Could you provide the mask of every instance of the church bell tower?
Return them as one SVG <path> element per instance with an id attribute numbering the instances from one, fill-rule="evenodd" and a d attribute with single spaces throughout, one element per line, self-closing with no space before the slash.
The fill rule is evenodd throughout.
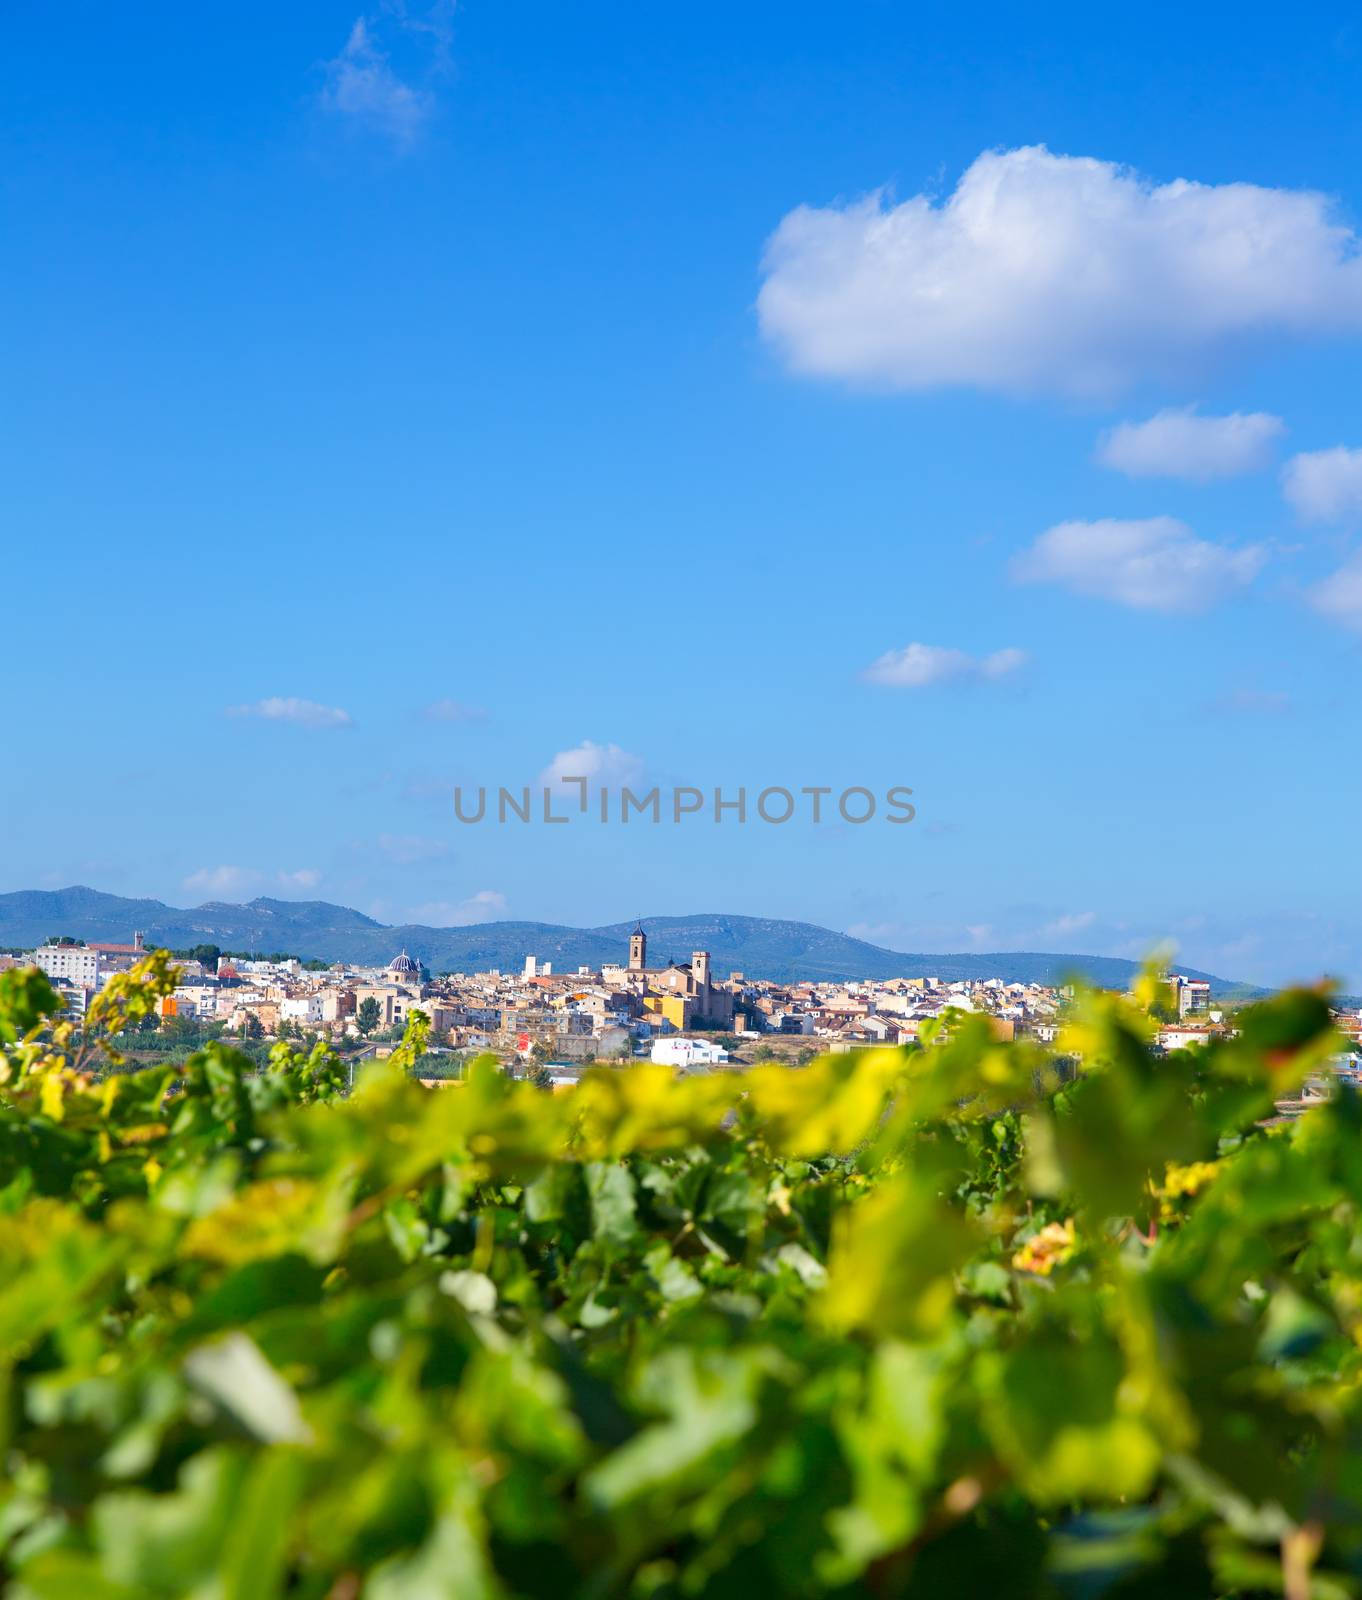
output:
<path id="1" fill-rule="evenodd" d="M 630 938 L 628 970 L 641 972 L 646 969 L 647 938 L 640 920 Z"/>

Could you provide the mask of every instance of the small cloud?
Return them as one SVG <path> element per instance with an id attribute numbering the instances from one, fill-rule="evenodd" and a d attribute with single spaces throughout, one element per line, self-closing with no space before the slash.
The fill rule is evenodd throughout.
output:
<path id="1" fill-rule="evenodd" d="M 1302 520 L 1309 522 L 1338 522 L 1362 513 L 1362 449 L 1339 447 L 1297 454 L 1286 463 L 1282 472 L 1282 488 L 1285 497 Z"/>
<path id="2" fill-rule="evenodd" d="M 431 119 L 439 104 L 432 84 L 448 69 L 454 5 L 448 0 L 439 0 L 422 15 L 412 13 L 398 0 L 375 13 L 357 18 L 341 52 L 326 64 L 326 81 L 319 98 L 322 108 L 386 136 L 399 146 L 410 146 Z M 393 61 L 393 47 L 412 57 L 399 68 Z"/>
<path id="3" fill-rule="evenodd" d="M 1142 423 L 1123 422 L 1102 435 L 1095 455 L 1099 463 L 1134 477 L 1163 476 L 1202 482 L 1258 471 L 1270 462 L 1274 443 L 1286 430 L 1281 418 L 1265 413 L 1198 416 L 1194 407 L 1164 410 Z"/>
<path id="4" fill-rule="evenodd" d="M 587 789 L 593 791 L 603 787 L 619 788 L 637 783 L 642 777 L 645 769 L 642 759 L 624 750 L 617 744 L 600 744 L 585 739 L 578 747 L 557 753 L 539 776 L 538 782 L 541 786 L 554 788 L 573 779 L 586 779 Z"/>
<path id="5" fill-rule="evenodd" d="M 353 720 L 347 711 L 298 697 L 276 697 L 266 698 L 254 703 L 228 707 L 227 715 L 235 717 L 257 717 L 265 720 L 286 722 L 313 728 L 334 728 L 350 726 Z"/>
<path id="6" fill-rule="evenodd" d="M 1197 538 L 1183 522 L 1166 516 L 1140 520 L 1107 519 L 1063 522 L 1049 529 L 1011 563 L 1015 582 L 1056 584 L 1079 594 L 1108 600 L 1136 609 L 1173 613 L 1205 611 L 1228 591 L 1248 585 L 1262 567 L 1266 553 L 1260 545 L 1236 550 Z"/>
<path id="7" fill-rule="evenodd" d="M 1083 912 L 1062 914 L 1044 926 L 1040 931 L 1042 937 L 1064 937 L 1090 928 L 1097 920 L 1095 911 L 1085 911 Z"/>
<path id="8" fill-rule="evenodd" d="M 433 926 L 467 926 L 490 920 L 497 920 L 503 917 L 508 905 L 505 893 L 484 888 L 460 902 L 440 901 L 429 902 L 409 909 L 406 921 Z"/>
<path id="9" fill-rule="evenodd" d="M 217 899 L 247 896 L 261 891 L 273 883 L 285 890 L 312 890 L 320 882 L 321 874 L 317 869 L 305 868 L 279 871 L 271 875 L 259 869 L 232 865 L 221 865 L 202 868 L 186 877 L 182 885 L 187 891 Z"/>
<path id="10" fill-rule="evenodd" d="M 1013 673 L 1025 664 L 1028 658 L 1025 652 L 1015 648 L 1006 648 L 982 657 L 974 657 L 961 650 L 914 642 L 901 649 L 886 652 L 862 672 L 861 677 L 866 682 L 889 687 L 917 689 L 951 681 L 992 681 Z"/>
<path id="11" fill-rule="evenodd" d="M 464 703 L 452 698 L 441 698 L 424 707 L 423 716 L 429 720 L 448 723 L 478 722 L 487 720 L 486 709 Z"/>
<path id="12" fill-rule="evenodd" d="M 1212 711 L 1220 714 L 1256 716 L 1263 715 L 1282 715 L 1290 709 L 1291 701 L 1289 694 L 1283 691 L 1271 691 L 1248 688 L 1237 688 L 1219 697 L 1211 706 Z"/>
<path id="13" fill-rule="evenodd" d="M 399 865 L 410 865 L 441 859 L 449 854 L 449 844 L 444 840 L 409 834 L 398 835 L 385 833 L 379 836 L 378 848 L 389 860 Z"/>
<path id="14" fill-rule="evenodd" d="M 312 890 L 317 886 L 321 878 L 320 870 L 311 868 L 302 868 L 289 871 L 281 870 L 277 875 L 280 884 L 283 888 Z"/>
<path id="15" fill-rule="evenodd" d="M 189 892 L 217 898 L 248 894 L 259 887 L 266 876 L 256 869 L 230 865 L 220 865 L 212 867 L 204 867 L 189 875 L 183 881 L 183 887 Z"/>
<path id="16" fill-rule="evenodd" d="M 467 780 L 451 773 L 422 769 L 409 772 L 399 780 L 399 796 L 402 801 L 442 811 L 448 808 L 454 789 L 459 782 Z"/>
<path id="17" fill-rule="evenodd" d="M 1315 585 L 1309 592 L 1309 600 L 1314 609 L 1322 616 L 1355 630 L 1362 630 L 1362 554 L 1358 554 L 1343 567 Z"/>
<path id="18" fill-rule="evenodd" d="M 878 945 L 884 945 L 886 941 L 901 936 L 904 930 L 901 923 L 890 921 L 867 922 L 863 921 L 851 924 L 845 930 L 848 937 L 861 940 Z"/>

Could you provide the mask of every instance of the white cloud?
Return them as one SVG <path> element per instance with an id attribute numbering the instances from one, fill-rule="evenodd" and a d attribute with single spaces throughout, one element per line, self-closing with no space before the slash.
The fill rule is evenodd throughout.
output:
<path id="1" fill-rule="evenodd" d="M 388 859 L 399 865 L 411 865 L 440 859 L 449 853 L 448 843 L 444 840 L 411 834 L 398 835 L 386 833 L 379 836 L 378 847 Z"/>
<path id="2" fill-rule="evenodd" d="M 578 747 L 557 753 L 538 777 L 540 786 L 554 787 L 566 780 L 577 778 L 585 779 L 589 790 L 596 790 L 602 787 L 617 788 L 638 783 L 645 770 L 643 760 L 613 743 L 604 745 L 585 739 Z M 570 796 L 578 791 L 567 789 Z"/>
<path id="3" fill-rule="evenodd" d="M 1210 708 L 1214 713 L 1251 716 L 1284 714 L 1290 709 L 1291 701 L 1289 694 L 1284 691 L 1275 691 L 1241 687 L 1230 691 L 1213 702 Z"/>
<path id="4" fill-rule="evenodd" d="M 1012 574 L 1019 583 L 1055 583 L 1080 594 L 1109 600 L 1137 609 L 1167 612 L 1191 612 L 1206 609 L 1230 590 L 1247 585 L 1260 570 L 1266 553 L 1258 546 L 1233 549 L 1197 538 L 1182 521 L 1166 516 L 1140 520 L 1065 521 L 1049 529 L 1012 561 Z"/>
<path id="5" fill-rule="evenodd" d="M 1297 454 L 1285 464 L 1282 474 L 1283 493 L 1298 515 L 1305 521 L 1338 521 L 1362 513 L 1362 450 L 1339 447 Z"/>
<path id="6" fill-rule="evenodd" d="M 453 0 L 439 0 L 421 15 L 411 13 L 401 0 L 390 0 L 379 11 L 356 19 L 343 50 L 326 64 L 326 81 L 319 100 L 324 108 L 385 135 L 402 147 L 411 144 L 434 114 L 439 102 L 430 83 L 447 69 L 452 30 Z M 415 58 L 400 71 L 394 65 L 388 41 L 400 46 L 417 46 Z M 378 34 L 386 29 L 388 36 L 381 42 Z"/>
<path id="7" fill-rule="evenodd" d="M 1193 407 L 1163 410 L 1142 423 L 1123 422 L 1101 436 L 1096 457 L 1100 463 L 1133 477 L 1163 476 L 1202 482 L 1258 471 L 1269 463 L 1274 443 L 1286 430 L 1281 418 L 1266 413 L 1235 413 L 1225 416 L 1199 416 Z"/>
<path id="8" fill-rule="evenodd" d="M 230 865 L 221 865 L 213 867 L 204 867 L 187 876 L 183 881 L 183 887 L 190 892 L 203 894 L 212 898 L 224 898 L 229 896 L 247 894 L 258 888 L 264 880 L 264 875 L 256 869 Z"/>
<path id="9" fill-rule="evenodd" d="M 290 871 L 281 870 L 277 875 L 279 883 L 285 888 L 298 889 L 313 889 L 319 884 L 321 877 L 320 870 L 309 868 L 300 868 Z"/>
<path id="10" fill-rule="evenodd" d="M 304 698 L 275 696 L 263 699 L 257 702 L 227 708 L 227 715 L 238 717 L 258 717 L 266 720 L 283 721 L 314 728 L 331 728 L 349 726 L 352 721 L 350 714 L 341 708 L 328 706 Z"/>
<path id="11" fill-rule="evenodd" d="M 783 219 L 766 246 L 758 308 L 762 331 L 797 373 L 911 389 L 960 384 L 991 389 L 1106 395 L 1144 378 L 1181 374 L 1246 338 L 1362 330 L 1362 266 L 1356 233 L 1335 219 L 1329 198 L 1317 193 L 1244 184 L 1153 183 L 1117 164 L 1030 148 L 981 153 L 944 201 L 922 193 L 895 205 L 881 191 L 849 203 L 798 207 Z"/>
<path id="12" fill-rule="evenodd" d="M 202 868 L 184 878 L 182 886 L 188 891 L 217 899 L 238 898 L 261 892 L 273 882 L 285 890 L 314 889 L 320 881 L 322 875 L 317 869 L 305 868 L 278 871 L 273 876 L 257 868 L 232 865 L 221 865 Z"/>
<path id="13" fill-rule="evenodd" d="M 922 688 L 949 681 L 997 679 L 1017 670 L 1028 660 L 1025 652 L 1014 648 L 1006 648 L 980 658 L 957 649 L 914 642 L 901 649 L 887 651 L 860 674 L 865 681 L 883 686 L 905 688 Z"/>
<path id="14" fill-rule="evenodd" d="M 1362 553 L 1334 573 L 1314 586 L 1309 593 L 1310 602 L 1318 613 L 1347 627 L 1362 630 Z"/>
<path id="15" fill-rule="evenodd" d="M 887 940 L 900 936 L 903 930 L 903 924 L 893 921 L 862 921 L 850 924 L 845 931 L 848 937 L 865 941 L 873 944 L 882 945 Z"/>
<path id="16" fill-rule="evenodd" d="M 429 720 L 454 723 L 463 722 L 482 721 L 486 719 L 488 713 L 482 708 L 447 697 L 438 699 L 425 707 L 423 715 Z"/>
<path id="17" fill-rule="evenodd" d="M 412 907 L 407 914 L 406 921 L 434 926 L 466 926 L 489 920 L 497 920 L 503 917 L 508 905 L 505 893 L 484 888 L 460 902 L 436 901 Z"/>

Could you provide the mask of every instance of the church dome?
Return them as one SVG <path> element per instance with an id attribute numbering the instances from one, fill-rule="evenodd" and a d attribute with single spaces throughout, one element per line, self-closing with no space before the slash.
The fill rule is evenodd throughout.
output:
<path id="1" fill-rule="evenodd" d="M 404 949 L 400 954 L 389 963 L 387 970 L 391 973 L 404 976 L 415 976 L 419 971 L 418 963 L 411 958 Z"/>

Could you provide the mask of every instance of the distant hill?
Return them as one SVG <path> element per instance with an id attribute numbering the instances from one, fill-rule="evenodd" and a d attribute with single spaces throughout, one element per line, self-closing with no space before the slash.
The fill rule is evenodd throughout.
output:
<path id="1" fill-rule="evenodd" d="M 301 957 L 383 965 L 403 947 L 433 971 L 518 971 L 528 953 L 552 962 L 558 972 L 625 959 L 632 921 L 584 930 L 536 922 L 503 921 L 462 927 L 386 926 L 355 910 L 323 902 L 258 898 L 244 905 L 210 902 L 193 909 L 179 909 L 155 900 L 122 898 L 81 886 L 55 891 L 22 891 L 0 895 L 0 946 L 32 946 L 53 935 L 122 943 L 140 928 L 148 944 L 182 948 L 209 942 L 234 951 L 287 952 Z M 996 976 L 1009 981 L 1056 983 L 1075 973 L 1108 988 L 1125 988 L 1138 966 L 1124 958 L 1033 952 L 926 954 L 896 952 L 822 927 L 799 922 L 724 914 L 704 915 L 644 918 L 651 965 L 688 957 L 696 949 L 710 950 L 718 976 L 737 969 L 754 978 L 826 980 L 934 975 L 948 981 Z M 1190 976 L 1208 978 L 1215 994 L 1240 996 L 1261 992 L 1190 968 L 1178 967 Z"/>

